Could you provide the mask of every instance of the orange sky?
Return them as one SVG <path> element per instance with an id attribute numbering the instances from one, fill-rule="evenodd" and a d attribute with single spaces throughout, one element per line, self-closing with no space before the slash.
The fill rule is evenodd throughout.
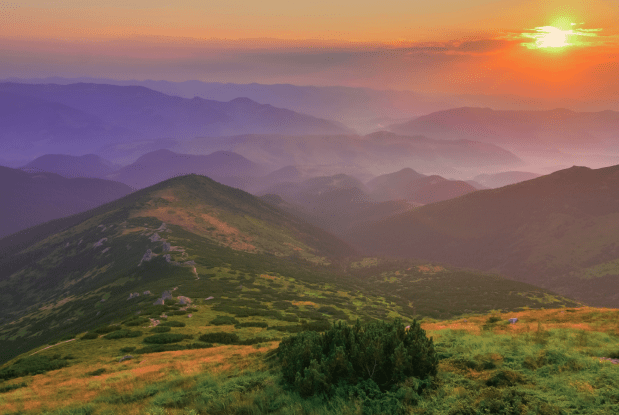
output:
<path id="1" fill-rule="evenodd" d="M 554 99 L 618 100 L 619 5 L 616 0 L 575 1 L 483 0 L 384 1 L 376 2 L 317 0 L 310 2 L 291 2 L 287 0 L 194 0 L 175 2 L 168 0 L 57 0 L 53 1 L 21 0 L 17 2 L 0 2 L 0 77 L 90 76 L 126 79 L 153 79 L 306 84 L 364 86 L 386 89 L 410 89 L 418 91 L 464 94 L 513 94 Z M 522 44 L 535 45 L 535 28 L 552 25 L 577 32 L 568 39 L 577 45 L 559 48 L 529 49 Z"/>

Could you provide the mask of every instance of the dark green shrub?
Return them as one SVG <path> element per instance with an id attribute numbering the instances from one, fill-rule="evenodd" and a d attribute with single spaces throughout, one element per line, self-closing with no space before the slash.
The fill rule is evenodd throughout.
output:
<path id="1" fill-rule="evenodd" d="M 151 321 L 149 319 L 141 317 L 137 317 L 126 321 L 123 324 L 126 326 L 140 326 L 146 324 L 147 324 Z"/>
<path id="2" fill-rule="evenodd" d="M 214 333 L 209 333 L 199 336 L 199 340 L 206 343 L 233 344 L 239 343 L 240 338 L 234 333 L 216 332 Z"/>
<path id="3" fill-rule="evenodd" d="M 181 310 L 176 310 L 171 313 L 174 315 L 183 315 L 187 314 L 187 311 Z"/>
<path id="4" fill-rule="evenodd" d="M 113 332 L 121 329 L 121 327 L 119 326 L 103 326 L 93 330 L 94 333 L 101 334 L 105 334 Z"/>
<path id="5" fill-rule="evenodd" d="M 492 316 L 486 320 L 486 324 L 493 324 L 501 321 L 501 319 L 500 317 Z"/>
<path id="6" fill-rule="evenodd" d="M 263 328 L 267 328 L 268 327 L 268 323 L 264 322 L 242 322 L 235 325 L 236 328 L 251 327 Z"/>
<path id="7" fill-rule="evenodd" d="M 162 322 L 157 326 L 161 327 L 184 327 L 187 325 L 183 322 L 177 321 L 171 320 L 173 321 L 168 321 Z"/>
<path id="8" fill-rule="evenodd" d="M 106 370 L 105 368 L 101 368 L 94 371 L 90 372 L 87 373 L 88 376 L 98 376 L 106 372 Z"/>
<path id="9" fill-rule="evenodd" d="M 191 308 L 187 308 L 186 311 L 189 312 L 194 313 L 199 311 L 198 309 L 194 307 L 189 307 Z"/>
<path id="10" fill-rule="evenodd" d="M 89 332 L 85 334 L 79 339 L 82 340 L 96 339 L 100 336 L 96 333 L 92 332 Z"/>
<path id="11" fill-rule="evenodd" d="M 299 317 L 297 315 L 293 314 L 285 314 L 278 318 L 278 320 L 289 322 L 297 322 L 299 321 Z"/>
<path id="12" fill-rule="evenodd" d="M 235 325 L 239 324 L 239 322 L 236 318 L 227 316 L 217 316 L 216 318 L 210 321 L 211 326 L 212 325 Z"/>
<path id="13" fill-rule="evenodd" d="M 162 333 L 169 332 L 171 331 L 171 327 L 167 326 L 157 326 L 153 328 L 152 327 L 151 332 L 158 333 Z"/>
<path id="14" fill-rule="evenodd" d="M 255 338 L 251 338 L 239 341 L 237 344 L 242 345 L 252 345 L 273 341 L 273 339 L 266 338 L 262 337 L 253 337 Z"/>
<path id="15" fill-rule="evenodd" d="M 143 342 L 153 344 L 166 344 L 179 342 L 185 339 L 193 338 L 191 335 L 187 335 L 175 333 L 162 333 L 146 337 L 143 340 Z"/>
<path id="16" fill-rule="evenodd" d="M 27 386 L 27 383 L 23 382 L 22 383 L 16 384 L 4 385 L 0 386 L 0 393 L 4 393 L 12 391 Z"/>
<path id="17" fill-rule="evenodd" d="M 108 334 L 104 336 L 105 339 L 112 340 L 126 338 L 131 338 L 138 337 L 142 335 L 141 331 L 134 330 L 136 331 L 123 329 Z"/>
<path id="18" fill-rule="evenodd" d="M 120 349 L 120 352 L 123 353 L 128 353 L 132 352 L 137 348 L 135 347 L 129 346 L 131 347 L 124 347 Z"/>
<path id="19" fill-rule="evenodd" d="M 523 375 L 518 372 L 510 370 L 500 370 L 493 374 L 491 378 L 486 381 L 486 385 L 492 387 L 502 387 L 515 386 L 519 384 L 526 383 L 526 380 Z"/>
<path id="20" fill-rule="evenodd" d="M 0 379 L 6 380 L 23 376 L 41 374 L 51 370 L 56 370 L 68 366 L 69 363 L 65 360 L 55 356 L 52 357 L 44 355 L 39 354 L 27 357 L 18 360 L 10 366 L 4 368 L 0 370 Z"/>
<path id="21" fill-rule="evenodd" d="M 212 344 L 200 343 L 193 343 L 188 345 L 168 344 L 164 344 L 150 345 L 143 347 L 145 348 L 135 350 L 134 353 L 137 354 L 158 353 L 161 352 L 182 350 L 199 349 L 210 348 L 214 346 Z"/>
<path id="22" fill-rule="evenodd" d="M 414 320 L 408 331 L 399 319 L 392 323 L 374 322 L 363 325 L 358 321 L 353 327 L 339 322 L 323 334 L 307 331 L 283 340 L 278 349 L 278 354 L 282 367 L 283 379 L 305 397 L 320 394 L 331 394 L 336 386 L 344 384 L 355 385 L 365 381 L 372 381 L 383 392 L 410 378 L 418 379 L 416 394 L 429 384 L 431 378 L 437 374 L 438 361 L 432 339 L 428 339 L 418 323 Z"/>

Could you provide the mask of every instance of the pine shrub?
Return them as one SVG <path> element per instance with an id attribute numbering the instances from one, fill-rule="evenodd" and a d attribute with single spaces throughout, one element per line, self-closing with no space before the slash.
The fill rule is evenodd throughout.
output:
<path id="1" fill-rule="evenodd" d="M 348 385 L 364 385 L 365 390 L 374 384 L 383 393 L 412 378 L 417 386 L 413 392 L 418 393 L 430 384 L 432 378 L 437 374 L 438 360 L 432 339 L 426 337 L 425 332 L 415 320 L 408 330 L 399 319 L 392 323 L 374 322 L 363 325 L 358 321 L 353 327 L 340 322 L 334 325 L 323 334 L 311 331 L 306 331 L 285 339 L 280 344 L 278 351 L 284 381 L 299 392 L 304 397 L 323 394 L 332 395 L 336 389 Z"/>

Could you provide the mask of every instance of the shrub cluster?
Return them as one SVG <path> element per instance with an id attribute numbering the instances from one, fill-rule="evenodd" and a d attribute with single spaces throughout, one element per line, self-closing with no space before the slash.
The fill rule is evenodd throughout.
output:
<path id="1" fill-rule="evenodd" d="M 217 316 L 216 318 L 210 321 L 211 326 L 212 325 L 236 325 L 240 323 L 236 318 L 227 316 Z"/>
<path id="2" fill-rule="evenodd" d="M 256 337 L 242 340 L 234 333 L 216 332 L 214 333 L 208 333 L 200 336 L 199 340 L 206 343 L 231 344 L 238 345 L 252 345 L 266 342 L 274 340 L 261 337 Z"/>
<path id="3" fill-rule="evenodd" d="M 192 336 L 183 334 L 173 333 L 162 333 L 146 337 L 143 340 L 143 342 L 153 344 L 166 344 L 179 342 L 186 339 L 192 338 Z"/>
<path id="4" fill-rule="evenodd" d="M 138 337 L 142 335 L 142 332 L 137 330 L 131 330 L 121 329 L 123 330 L 118 330 L 108 334 L 104 336 L 105 339 L 112 340 L 126 338 L 131 338 Z"/>
<path id="5" fill-rule="evenodd" d="M 11 365 L 0 370 L 0 379 L 6 380 L 23 376 L 41 374 L 51 370 L 56 370 L 68 366 L 69 363 L 58 354 L 50 357 L 45 355 L 39 354 L 19 359 Z"/>
<path id="6" fill-rule="evenodd" d="M 149 323 L 149 319 L 142 317 L 135 317 L 133 318 L 128 320 L 124 322 L 125 327 L 126 326 L 140 326 Z"/>
<path id="7" fill-rule="evenodd" d="M 182 350 L 199 349 L 210 348 L 214 346 L 212 344 L 200 343 L 192 343 L 187 345 L 171 344 L 156 344 L 148 345 L 143 348 L 135 350 L 134 353 L 137 354 L 156 353 L 161 352 Z"/>
<path id="8" fill-rule="evenodd" d="M 235 325 L 235 328 L 254 327 L 261 328 L 266 328 L 268 327 L 268 323 L 264 322 L 257 322 L 253 321 L 255 322 L 242 322 Z"/>
<path id="9" fill-rule="evenodd" d="M 159 325 L 151 329 L 151 332 L 158 333 L 163 333 L 172 331 L 170 326 L 163 326 Z"/>
<path id="10" fill-rule="evenodd" d="M 158 326 L 161 327 L 184 327 L 187 325 L 183 322 L 177 321 L 172 320 L 170 321 L 161 322 Z"/>
<path id="11" fill-rule="evenodd" d="M 399 319 L 393 323 L 375 322 L 363 325 L 358 321 L 353 327 L 340 322 L 334 325 L 324 334 L 308 331 L 285 339 L 279 345 L 278 352 L 284 380 L 304 397 L 316 395 L 332 395 L 338 387 L 363 385 L 363 389 L 388 391 L 413 377 L 417 386 L 414 392 L 419 393 L 437 373 L 438 360 L 432 339 L 426 337 L 425 332 L 415 320 L 408 330 Z"/>
<path id="12" fill-rule="evenodd" d="M 101 334 L 105 334 L 113 332 L 121 329 L 121 327 L 119 326 L 114 326 L 110 325 L 108 326 L 103 326 L 93 330 L 94 333 Z"/>
<path id="13" fill-rule="evenodd" d="M 79 339 L 81 340 L 85 340 L 96 339 L 100 336 L 96 333 L 92 332 L 89 332 L 85 334 Z"/>

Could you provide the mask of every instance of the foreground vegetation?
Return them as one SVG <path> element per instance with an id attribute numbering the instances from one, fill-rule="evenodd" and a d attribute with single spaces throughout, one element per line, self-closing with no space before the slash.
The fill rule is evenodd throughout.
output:
<path id="1" fill-rule="evenodd" d="M 34 355 L 68 362 L 68 366 L 41 374 L 25 375 L 0 383 L 0 412 L 10 414 L 298 414 L 367 414 L 396 413 L 462 415 L 467 414 L 614 414 L 619 412 L 619 366 L 599 358 L 619 356 L 619 310 L 587 308 L 565 308 L 548 310 L 528 310 L 515 313 L 472 316 L 448 321 L 423 320 L 421 326 L 432 337 L 438 361 L 436 376 L 430 376 L 431 383 L 414 394 L 409 391 L 420 386 L 414 377 L 399 381 L 400 394 L 385 395 L 383 390 L 366 385 L 362 389 L 341 387 L 329 395 L 317 393 L 305 398 L 285 380 L 276 340 L 250 345 L 214 345 L 203 349 L 191 349 L 136 355 L 131 359 L 119 362 L 121 344 L 135 344 L 141 340 L 134 338 L 110 340 L 102 338 L 62 343 Z M 206 323 L 198 333 L 228 332 L 237 334 L 242 339 L 268 335 L 275 331 L 260 327 L 238 327 Z M 116 352 L 112 354 L 103 346 L 113 344 Z M 171 328 L 184 334 L 189 326 Z M 517 324 L 509 324 L 507 318 L 519 318 Z M 203 319 L 215 320 L 204 311 Z"/>

